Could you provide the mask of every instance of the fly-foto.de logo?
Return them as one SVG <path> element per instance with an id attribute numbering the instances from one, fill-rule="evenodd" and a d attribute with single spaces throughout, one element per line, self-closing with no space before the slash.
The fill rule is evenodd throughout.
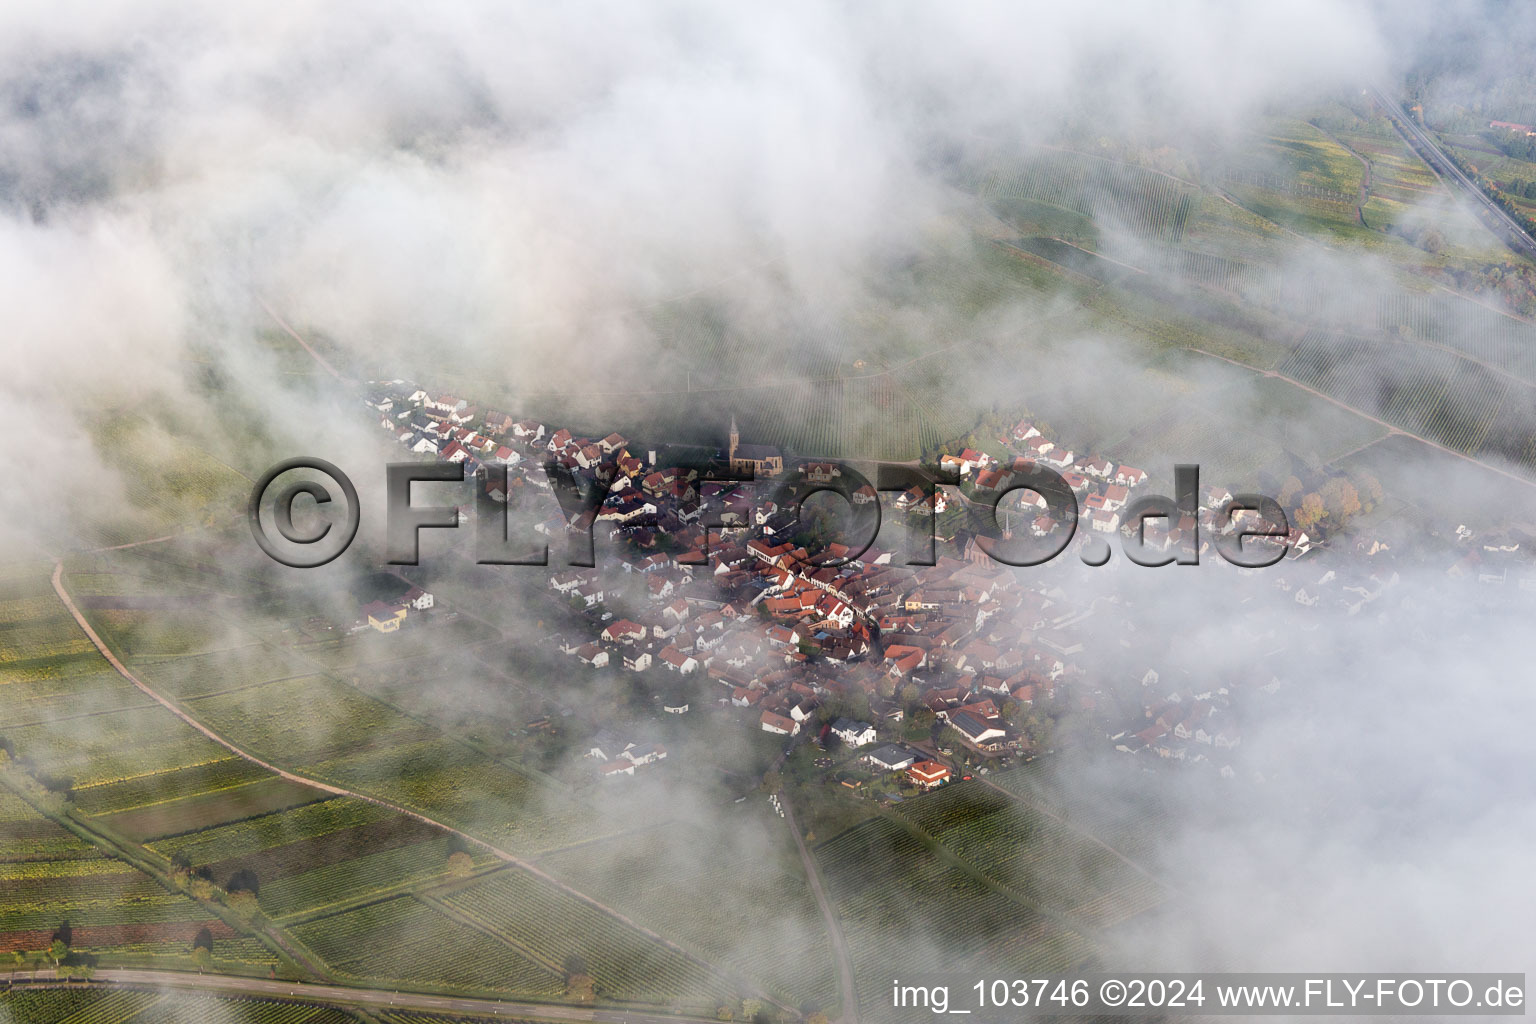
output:
<path id="1" fill-rule="evenodd" d="M 1018 467 L 1003 488 L 965 493 L 956 474 L 936 466 L 876 463 L 872 480 L 853 465 L 823 460 L 798 466 L 776 480 L 755 480 L 751 471 L 710 462 L 669 466 L 647 474 L 644 485 L 606 481 L 551 461 L 529 474 L 510 466 L 482 467 L 468 478 L 461 463 L 394 463 L 384 466 L 385 562 L 418 565 L 422 529 L 454 530 L 472 520 L 477 564 L 549 566 L 550 512 L 557 508 L 569 566 L 595 566 L 594 531 L 603 522 L 616 534 L 641 518 L 652 536 L 666 536 L 679 564 L 708 565 L 711 542 L 732 531 L 773 542 L 774 557 L 831 568 L 858 560 L 874 546 L 889 513 L 898 516 L 906 527 L 904 565 L 936 565 L 939 516 L 958 504 L 973 550 L 1004 566 L 1039 566 L 1058 558 L 1078 539 L 1079 558 L 1090 567 L 1108 563 L 1116 540 L 1127 559 L 1139 566 L 1198 565 L 1205 531 L 1222 560 L 1250 570 L 1276 564 L 1285 556 L 1290 525 L 1276 500 L 1260 494 L 1232 494 L 1215 507 L 1201 509 L 1198 465 L 1179 464 L 1173 471 L 1173 496 L 1153 493 L 1092 502 L 1086 512 L 1063 474 L 1039 462 Z M 276 464 L 254 484 L 247 513 L 255 541 L 274 560 L 296 569 L 323 566 L 347 551 L 359 531 L 361 511 L 357 488 L 344 471 L 321 458 L 299 457 Z M 413 500 L 413 484 L 459 484 L 462 502 L 422 506 Z"/>

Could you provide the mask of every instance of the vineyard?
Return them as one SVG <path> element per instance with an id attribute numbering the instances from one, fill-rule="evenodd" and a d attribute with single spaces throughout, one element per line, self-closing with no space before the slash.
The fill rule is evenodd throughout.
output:
<path id="1" fill-rule="evenodd" d="M 75 803 L 81 810 L 94 815 L 109 814 L 205 793 L 231 789 L 268 777 L 266 770 L 245 759 L 227 756 L 207 763 L 151 773 L 117 782 L 75 788 Z"/>
<path id="2" fill-rule="evenodd" d="M 416 723 L 389 706 L 327 677 L 312 675 L 263 683 L 186 701 L 188 712 L 225 735 L 237 738 L 242 747 L 262 757 L 295 765 L 339 756 L 361 747 L 399 740 L 390 734 L 418 728 Z"/>
<path id="3" fill-rule="evenodd" d="M 837 997 L 833 960 L 820 918 L 804 877 L 775 866 L 772 859 L 690 829 L 666 828 L 581 846 L 546 857 L 540 864 L 558 877 L 616 909 L 638 923 L 671 938 L 703 958 L 754 979 L 779 998 L 797 1004 L 808 998 L 823 1008 L 835 1004 Z"/>
<path id="4" fill-rule="evenodd" d="M 413 898 L 402 896 L 294 927 L 293 934 L 337 971 L 358 979 L 395 982 L 416 982 L 523 995 L 556 995 L 564 989 L 562 973 L 471 927 L 439 912 Z"/>
<path id="5" fill-rule="evenodd" d="M 1388 335 L 1420 340 L 1454 349 L 1482 363 L 1531 383 L 1536 383 L 1536 327 L 1459 296 L 1398 291 L 1379 299 L 1376 327 Z"/>
<path id="6" fill-rule="evenodd" d="M 1154 863 L 1160 844 L 1170 837 L 1174 817 L 1165 805 L 1165 794 L 1161 788 L 1132 773 L 1115 774 L 1113 787 L 1098 787 L 1085 797 L 1081 778 L 1076 786 L 1066 785 L 1056 776 L 1049 761 L 1036 761 L 989 777 L 992 783 L 1044 809 L 1138 862 Z"/>
<path id="7" fill-rule="evenodd" d="M 381 797 L 439 820 L 451 822 L 517 854 L 532 853 L 599 836 L 610 830 L 581 802 L 562 792 L 546 789 L 544 783 L 508 765 L 488 760 L 484 755 L 449 739 L 439 738 L 387 747 L 316 764 L 304 770 L 318 777 Z"/>
<path id="8" fill-rule="evenodd" d="M 225 789 L 215 790 L 104 816 L 103 820 L 111 829 L 140 843 L 196 831 L 215 825 L 255 817 L 330 798 L 325 792 L 264 773 L 258 780 Z"/>
<path id="9" fill-rule="evenodd" d="M 52 821 L 40 815 L 29 805 L 8 790 L 0 787 L 0 864 L 33 861 L 84 859 L 100 856 L 97 849 Z"/>
<path id="10" fill-rule="evenodd" d="M 902 815 L 980 871 L 1036 903 L 1066 915 L 1092 929 L 1103 929 L 1160 904 L 1166 897 L 1162 887 L 1112 853 L 1044 813 L 1025 806 L 1000 793 L 973 786 L 951 786 L 900 805 Z"/>
<path id="11" fill-rule="evenodd" d="M 570 895 L 514 868 L 503 869 L 468 884 L 444 890 L 438 898 L 456 913 L 503 940 L 514 943 L 540 961 L 556 967 L 580 960 L 597 985 L 598 995 L 611 999 L 666 1005 L 682 1004 L 712 1007 L 733 996 L 729 986 L 714 974 Z"/>
<path id="12" fill-rule="evenodd" d="M 448 859 L 459 847 L 458 840 L 441 835 L 402 847 L 366 852 L 360 850 L 351 858 L 318 864 L 303 871 L 300 862 L 284 865 L 290 870 L 261 885 L 260 902 L 265 912 L 274 919 L 283 922 L 307 918 L 321 912 L 330 912 L 387 894 L 405 891 L 440 881 L 448 873 Z"/>
<path id="13" fill-rule="evenodd" d="M 135 674 L 166 696 L 179 700 L 204 696 L 271 681 L 309 674 L 314 671 L 298 656 L 260 643 L 205 654 L 155 659 L 138 659 L 132 662 Z"/>
<path id="14" fill-rule="evenodd" d="M 886 1004 L 885 991 L 893 974 L 945 970 L 966 963 L 983 966 L 981 958 L 1007 946 L 1007 962 L 985 961 L 986 970 L 1019 969 L 1060 972 L 1082 962 L 1095 951 L 1092 944 L 944 862 L 899 824 L 887 818 L 875 818 L 821 844 L 816 851 L 828 889 L 840 912 L 860 993 L 860 1006 L 871 1011 Z"/>
<path id="15" fill-rule="evenodd" d="M 154 772 L 202 764 L 226 756 L 227 752 L 157 706 L 137 707 L 97 715 L 96 696 L 104 694 L 106 710 L 115 706 L 129 685 L 116 677 L 92 676 L 89 688 L 82 687 L 77 698 L 77 716 L 6 728 L 18 756 L 32 759 L 41 770 L 84 787 L 137 779 Z"/>
<path id="16" fill-rule="evenodd" d="M 358 1018 L 337 1008 L 286 1001 L 216 997 L 182 993 L 155 992 L 121 989 L 82 988 L 73 990 L 63 989 L 24 990 L 0 994 L 0 1018 L 27 1024 L 353 1024 Z"/>
<path id="17" fill-rule="evenodd" d="M 1477 451 L 1488 435 L 1507 394 L 1515 385 L 1473 362 L 1439 350 L 1413 347 L 1406 344 L 1311 330 L 1280 368 L 1280 372 L 1361 410 L 1459 451 Z M 1404 354 L 1411 356 L 1405 366 Z"/>
<path id="18" fill-rule="evenodd" d="M 990 173 L 975 185 L 983 200 L 1033 201 L 1059 207 L 1093 218 L 1098 222 L 1122 226 L 1142 236 L 1173 244 L 1179 241 L 1192 211 L 1199 203 L 1199 191 L 1180 180 L 1149 170 L 1080 153 L 1047 153 L 1032 159 L 1027 167 L 1012 171 Z"/>

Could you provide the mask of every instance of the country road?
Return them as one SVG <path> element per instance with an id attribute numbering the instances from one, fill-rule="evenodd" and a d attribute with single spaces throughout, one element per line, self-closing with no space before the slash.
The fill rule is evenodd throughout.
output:
<path id="1" fill-rule="evenodd" d="M 734 983 L 735 979 L 715 965 L 697 956 L 656 932 L 642 926 L 621 913 L 550 875 L 530 862 L 477 837 L 404 806 L 376 797 L 291 772 L 248 752 L 187 713 L 175 703 L 147 685 L 129 670 L 108 647 L 83 615 L 63 585 L 63 562 L 56 560 L 52 580 L 53 590 L 91 642 L 119 675 L 205 737 L 239 757 L 257 765 L 288 781 L 334 795 L 357 799 L 411 818 L 473 843 L 509 865 L 515 866 L 580 901 L 707 971 Z M 754 993 L 784 1010 L 789 1008 L 763 993 Z"/>
<path id="2" fill-rule="evenodd" d="M 77 990 L 91 986 L 127 987 L 184 990 L 200 994 L 302 1000 L 308 1002 L 360 1006 L 369 1009 L 464 1014 L 512 1020 L 603 1022 L 607 1024 L 683 1024 L 714 1019 L 647 1011 L 569 1006 L 438 995 L 405 991 L 353 988 L 338 985 L 303 983 L 214 975 L 199 975 L 169 971 L 109 968 L 96 970 L 91 982 L 72 982 L 63 987 Z M 51 978 L 33 979 L 11 975 L 17 989 L 61 987 L 59 982 Z"/>
<path id="3" fill-rule="evenodd" d="M 1536 240 L 1514 219 L 1490 199 L 1476 183 L 1451 161 L 1431 135 L 1422 128 L 1380 89 L 1372 86 L 1370 90 L 1397 131 L 1440 179 L 1456 185 L 1469 194 L 1482 212 L 1494 219 L 1489 225 L 1506 245 L 1521 255 L 1536 259 Z"/>
<path id="4" fill-rule="evenodd" d="M 786 792 L 779 793 L 785 816 L 804 866 L 808 881 L 823 916 L 838 968 L 843 1009 L 840 1019 L 843 1024 L 860 1024 L 858 997 L 849 955 L 839 916 L 822 884 L 817 864 L 806 846 L 794 814 L 793 806 Z"/>

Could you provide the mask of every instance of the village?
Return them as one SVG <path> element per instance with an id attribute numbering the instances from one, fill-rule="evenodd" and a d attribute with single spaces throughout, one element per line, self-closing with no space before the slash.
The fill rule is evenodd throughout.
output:
<path id="1" fill-rule="evenodd" d="M 614 669 L 677 681 L 657 696 L 667 715 L 687 715 L 702 703 L 733 712 L 747 729 L 847 752 L 860 771 L 828 774 L 854 789 L 876 779 L 912 793 L 1050 751 L 1058 718 L 1073 712 L 1098 717 L 1108 744 L 1124 755 L 1165 765 L 1199 766 L 1230 779 L 1239 775 L 1242 727 L 1233 696 L 1241 685 L 1272 693 L 1280 679 L 1190 681 L 1149 663 L 1130 680 L 1103 680 L 1085 646 L 1091 620 L 1113 614 L 1113 598 L 1027 577 L 990 558 L 966 514 L 1036 461 L 1059 471 L 1080 502 L 1077 545 L 1116 534 L 1128 503 L 1148 486 L 1147 472 L 1060 446 L 1027 419 L 996 439 L 1011 464 L 970 447 L 938 459 L 960 486 L 898 493 L 889 503 L 896 514 L 922 523 L 943 522 L 932 566 L 876 546 L 857 553 L 836 542 L 819 544 L 791 509 L 777 507 L 767 489 L 702 478 L 699 470 L 670 466 L 666 448 L 641 444 L 615 433 L 593 439 L 399 381 L 373 382 L 365 401 L 403 449 L 465 466 L 466 477 L 483 467 L 489 499 L 549 510 L 532 528 L 549 541 L 591 530 L 615 557 L 590 567 L 550 565 L 547 592 L 582 624 L 549 640 L 582 671 Z M 1292 525 L 1283 564 L 1263 571 L 1280 599 L 1303 608 L 1358 614 L 1395 583 L 1386 543 L 1354 540 L 1349 565 L 1324 566 L 1311 557 L 1326 546 Z M 842 472 L 837 462 L 799 460 L 773 447 L 743 443 L 735 423 L 711 464 L 770 482 L 792 472 L 827 483 Z M 599 778 L 631 776 L 666 762 L 666 746 L 619 730 L 582 745 Z M 601 504 L 569 521 L 552 498 L 544 466 L 552 462 L 603 491 Z M 1166 547 L 1193 530 L 1205 555 L 1230 491 L 1210 484 L 1200 491 L 1200 524 L 1186 517 L 1157 533 Z M 432 595 L 413 587 L 394 602 L 371 602 L 354 628 L 389 632 L 432 605 Z M 1017 489 L 1020 527 L 1043 539 L 1058 529 L 1035 493 Z M 867 484 L 847 494 L 854 504 L 881 500 Z M 1129 691 L 1137 714 L 1113 720 Z"/>

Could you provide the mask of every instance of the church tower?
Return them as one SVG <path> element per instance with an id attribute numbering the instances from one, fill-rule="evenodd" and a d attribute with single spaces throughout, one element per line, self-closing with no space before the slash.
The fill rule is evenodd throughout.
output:
<path id="1" fill-rule="evenodd" d="M 732 415 L 730 426 L 729 438 L 728 461 L 734 464 L 737 449 L 739 445 L 739 432 L 734 415 Z"/>

